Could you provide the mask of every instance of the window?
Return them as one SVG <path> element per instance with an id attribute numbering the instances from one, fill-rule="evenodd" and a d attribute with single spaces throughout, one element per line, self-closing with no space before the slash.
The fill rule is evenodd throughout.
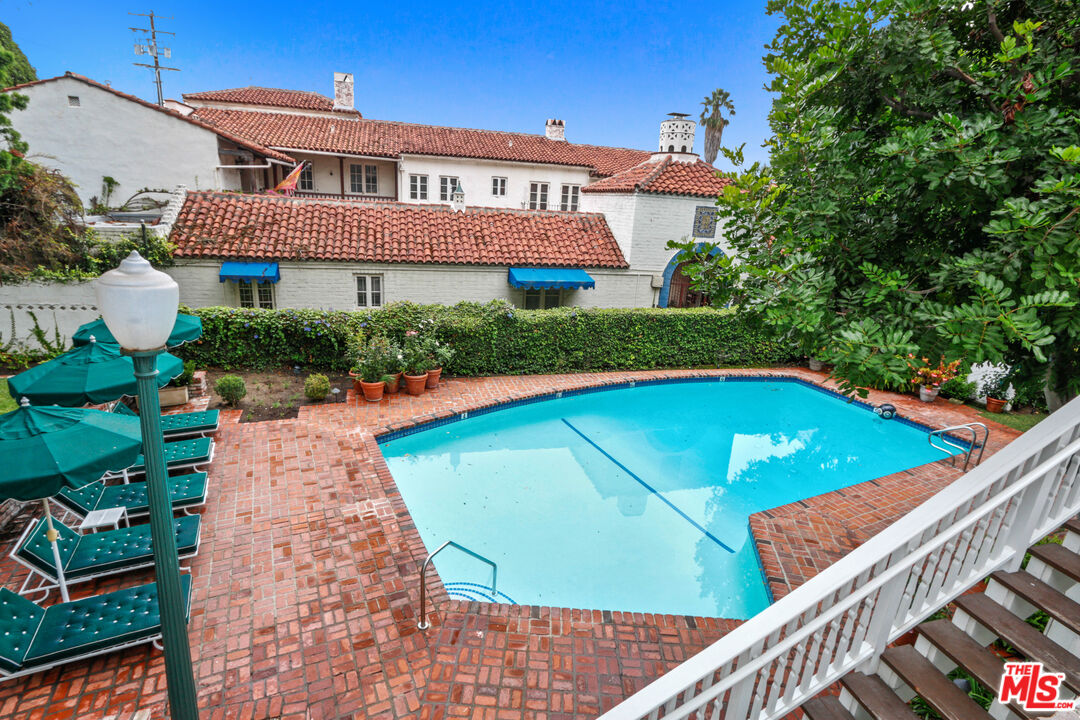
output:
<path id="1" fill-rule="evenodd" d="M 410 176 L 410 199 L 417 200 L 426 200 L 428 197 L 428 175 L 418 175 L 414 174 Z"/>
<path id="2" fill-rule="evenodd" d="M 528 310 L 541 309 L 548 309 L 560 306 L 560 290 L 556 289 L 527 289 L 523 291 L 524 297 L 523 307 Z"/>
<path id="3" fill-rule="evenodd" d="M 298 181 L 298 189 L 301 191 L 314 191 L 313 170 L 312 162 L 306 162 L 301 172 Z"/>
<path id="4" fill-rule="evenodd" d="M 378 307 L 382 306 L 382 276 L 376 275 L 356 275 L 357 291 L 357 303 L 358 307 Z"/>
<path id="5" fill-rule="evenodd" d="M 350 176 L 350 192 L 355 193 L 363 193 L 363 166 L 356 164 L 350 164 L 349 168 Z"/>
<path id="6" fill-rule="evenodd" d="M 548 206 L 548 191 L 549 187 L 548 183 L 542 183 L 534 182 L 530 184 L 529 205 L 529 209 L 538 210 L 546 210 Z"/>
<path id="7" fill-rule="evenodd" d="M 503 177 L 492 177 L 492 195 L 498 197 L 502 197 L 506 195 L 507 189 L 507 178 Z"/>
<path id="8" fill-rule="evenodd" d="M 452 195 L 454 190 L 458 184 L 458 178 L 450 176 L 440 176 L 440 201 L 448 202 L 452 199 Z"/>
<path id="9" fill-rule="evenodd" d="M 560 209 L 563 211 L 578 211 L 579 201 L 580 186 L 576 185 L 562 185 L 561 194 L 561 202 Z"/>
<path id="10" fill-rule="evenodd" d="M 378 194 L 378 168 L 374 165 L 364 165 L 364 193 L 373 195 Z"/>
<path id="11" fill-rule="evenodd" d="M 80 107 L 82 103 L 79 96 L 68 95 L 67 97 L 68 105 L 71 107 Z"/>
<path id="12" fill-rule="evenodd" d="M 240 307 L 251 308 L 274 309 L 274 298 L 273 285 L 269 283 L 261 283 L 254 281 L 243 281 L 238 283 L 238 294 Z"/>

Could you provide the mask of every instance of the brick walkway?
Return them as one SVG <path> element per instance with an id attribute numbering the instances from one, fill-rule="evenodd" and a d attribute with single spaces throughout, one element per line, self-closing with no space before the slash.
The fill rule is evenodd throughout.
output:
<path id="1" fill-rule="evenodd" d="M 417 569 L 426 552 L 374 441 L 378 433 L 456 412 L 556 390 L 637 379 L 740 372 L 724 370 L 482 378 L 445 381 L 440 389 L 415 399 L 398 394 L 376 405 L 356 401 L 303 408 L 299 419 L 239 425 L 234 411 L 225 414 L 210 478 L 212 493 L 203 515 L 203 545 L 191 564 L 194 591 L 190 633 L 203 718 L 474 718 L 493 719 L 593 717 L 730 630 L 738 621 L 611 612 L 492 605 L 449 600 L 439 581 L 430 582 L 436 614 L 427 633 L 416 630 Z M 946 463 L 935 464 L 755 515 L 751 522 L 770 584 L 779 597 L 957 476 Z M 130 718 L 137 709 L 163 718 L 165 699 L 161 653 L 143 647 L 0 684 L 0 718 Z M 932 406 L 889 393 L 873 393 L 871 402 L 893 401 L 904 415 L 938 426 L 973 420 L 974 411 L 940 401 Z M 74 598 L 150 580 L 149 572 L 75 588 Z M 13 589 L 23 574 L 6 556 L 0 563 L 0 583 Z M 780 371 L 750 370 L 743 374 L 785 374 L 820 382 L 822 375 L 796 368 Z M 995 424 L 991 452 L 1016 433 Z M 19 520 L 0 539 L 8 547 L 24 521 Z"/>

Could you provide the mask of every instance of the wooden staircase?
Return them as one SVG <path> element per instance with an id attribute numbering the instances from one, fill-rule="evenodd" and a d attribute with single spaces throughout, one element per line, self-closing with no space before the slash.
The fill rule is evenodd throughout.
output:
<path id="1" fill-rule="evenodd" d="M 998 571 L 990 575 L 985 591 L 961 596 L 955 600 L 952 618 L 935 619 L 916 626 L 914 644 L 892 646 L 881 654 L 876 673 L 852 672 L 840 679 L 841 695 L 820 695 L 801 705 L 808 720 L 915 720 L 919 717 L 908 703 L 917 696 L 939 716 L 948 720 L 966 720 L 1049 717 L 1029 714 L 1018 707 L 992 703 L 988 712 L 947 676 L 959 668 L 991 694 L 996 694 L 1005 662 L 990 646 L 1008 644 L 1021 659 L 1042 662 L 1048 672 L 1064 673 L 1067 692 L 1080 696 L 1080 536 L 1080 521 L 1072 518 L 1062 529 L 1063 543 L 1032 546 L 1026 569 L 1013 572 Z M 1044 632 L 1026 620 L 1040 611 L 1048 618 Z"/>

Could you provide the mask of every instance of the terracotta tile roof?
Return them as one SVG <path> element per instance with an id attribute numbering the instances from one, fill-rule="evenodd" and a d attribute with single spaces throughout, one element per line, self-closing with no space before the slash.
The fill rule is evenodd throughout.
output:
<path id="1" fill-rule="evenodd" d="M 122 98 L 208 130 L 238 145 L 275 159 L 290 163 L 295 163 L 295 159 L 284 153 L 264 146 L 251 139 L 234 134 L 227 129 L 213 126 L 191 115 L 186 116 L 174 111 L 143 100 L 137 97 L 120 91 L 82 75 L 68 71 L 64 75 L 41 79 L 6 88 L 0 92 L 17 91 L 24 88 L 55 81 L 64 78 L 74 79 Z"/>
<path id="2" fill-rule="evenodd" d="M 358 262 L 627 268 L 627 264 L 603 216 L 599 214 L 468 208 L 463 212 L 453 212 L 447 206 L 302 199 L 277 196 L 203 192 L 189 193 L 170 236 L 177 258 L 231 258 L 261 260 L 320 260 Z"/>
<path id="3" fill-rule="evenodd" d="M 358 118 L 354 119 L 214 108 L 197 108 L 194 114 L 208 123 L 273 147 L 395 158 L 404 154 L 431 155 L 579 166 L 593 169 L 598 175 L 609 176 L 647 160 L 651 153 L 637 150 L 578 144 L 552 140 L 541 135 L 433 126 Z"/>
<path id="4" fill-rule="evenodd" d="M 582 188 L 583 193 L 628 193 L 635 192 L 704 197 L 715 197 L 732 181 L 728 178 L 718 177 L 718 170 L 700 159 L 692 163 L 676 161 L 669 155 L 660 160 L 644 162 L 620 173 L 593 183 Z"/>
<path id="5" fill-rule="evenodd" d="M 273 107 L 326 111 L 334 111 L 333 99 L 312 91 L 302 91 L 251 86 L 240 88 L 228 89 L 182 94 L 184 101 L 206 101 L 245 104 Z M 360 115 L 356 110 L 342 110 L 338 112 L 346 112 Z"/>

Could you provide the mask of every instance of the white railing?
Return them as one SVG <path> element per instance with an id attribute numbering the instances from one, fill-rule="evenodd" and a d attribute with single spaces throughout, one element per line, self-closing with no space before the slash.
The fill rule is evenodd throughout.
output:
<path id="1" fill-rule="evenodd" d="M 733 720 L 772 720 L 786 715 L 854 669 L 875 672 L 879 656 L 891 642 L 997 569 L 1018 570 L 1027 548 L 1080 512 L 1080 401 L 1079 397 L 800 587 L 604 714 L 600 720 L 626 720 L 694 717 Z"/>

